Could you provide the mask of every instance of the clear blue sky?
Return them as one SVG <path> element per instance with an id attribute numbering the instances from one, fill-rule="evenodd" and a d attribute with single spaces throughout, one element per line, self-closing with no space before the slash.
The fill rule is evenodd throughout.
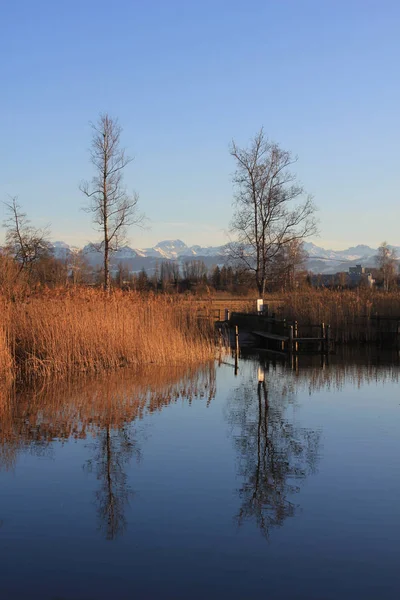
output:
<path id="1" fill-rule="evenodd" d="M 93 176 L 88 154 L 91 133 L 89 124 L 102 110 L 118 117 L 123 128 L 123 144 L 136 159 L 126 171 L 126 184 L 140 193 L 141 208 L 149 218 L 149 231 L 132 230 L 130 236 L 133 247 L 147 246 L 166 238 L 182 238 L 187 244 L 221 244 L 231 216 L 233 163 L 228 150 L 231 138 L 244 145 L 262 124 L 270 137 L 299 156 L 296 172 L 319 206 L 320 236 L 313 241 L 326 247 L 342 248 L 359 243 L 375 245 L 384 240 L 400 246 L 400 141 L 400 2 L 393 0 L 258 0 L 252 2 L 216 0 L 136 0 L 92 1 L 16 0 L 2 3 L 0 49 L 1 91 L 0 200 L 7 199 L 7 194 L 17 195 L 35 224 L 51 222 L 52 238 L 79 244 L 95 238 L 88 215 L 80 210 L 84 201 L 78 189 L 79 180 Z"/>

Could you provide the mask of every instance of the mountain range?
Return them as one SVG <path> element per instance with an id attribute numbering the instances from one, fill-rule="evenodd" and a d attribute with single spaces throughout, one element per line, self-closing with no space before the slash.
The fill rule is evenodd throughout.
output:
<path id="1" fill-rule="evenodd" d="M 138 272 L 144 267 L 148 273 L 153 272 L 162 261 L 171 260 L 180 262 L 196 259 L 204 261 L 207 267 L 223 264 L 225 260 L 226 246 L 211 246 L 203 247 L 199 245 L 187 246 L 182 240 L 165 240 L 150 248 L 133 248 L 129 246 L 124 246 L 111 255 L 111 267 L 116 270 L 120 264 L 132 272 Z M 335 273 L 339 271 L 347 271 L 349 267 L 359 264 L 365 267 L 376 267 L 376 259 L 377 249 L 366 245 L 359 245 L 343 250 L 326 249 L 309 242 L 304 242 L 304 248 L 308 255 L 306 266 L 307 270 L 316 273 Z M 102 263 L 102 254 L 95 249 L 93 245 L 88 245 L 83 248 L 83 252 L 90 265 L 94 267 L 100 267 Z M 79 249 L 64 242 L 59 241 L 53 243 L 54 254 L 57 258 L 66 259 L 71 252 L 75 252 Z M 400 247 L 394 247 L 394 248 L 400 256 Z"/>

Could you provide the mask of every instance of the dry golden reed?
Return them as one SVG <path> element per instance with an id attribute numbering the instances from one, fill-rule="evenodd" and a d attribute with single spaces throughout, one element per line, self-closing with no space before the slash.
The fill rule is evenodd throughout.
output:
<path id="1" fill-rule="evenodd" d="M 400 292 L 394 292 L 386 293 L 382 291 L 362 289 L 354 290 L 319 290 L 311 289 L 307 291 L 295 291 L 280 295 L 280 307 L 276 312 L 282 317 L 293 320 L 297 320 L 300 328 L 312 325 L 317 325 L 323 322 L 331 326 L 332 335 L 337 342 L 346 343 L 364 343 L 376 341 L 376 321 L 370 317 L 400 317 Z"/>
<path id="2" fill-rule="evenodd" d="M 168 296 L 156 296 L 117 292 L 109 296 L 93 289 L 83 289 L 73 291 L 45 292 L 18 302 L 3 303 L 8 316 L 4 332 L 7 342 L 3 351 L 5 367 L 9 362 L 8 350 L 18 375 L 23 377 L 59 375 L 65 376 L 75 372 L 96 372 L 128 365 L 141 365 L 153 363 L 159 365 L 186 364 L 211 359 L 214 355 L 213 330 L 211 322 L 206 319 L 199 320 L 190 302 Z"/>
<path id="3" fill-rule="evenodd" d="M 13 365 L 12 350 L 9 337 L 10 329 L 10 312 L 7 303 L 0 298 L 0 381 L 2 384 L 12 379 Z"/>

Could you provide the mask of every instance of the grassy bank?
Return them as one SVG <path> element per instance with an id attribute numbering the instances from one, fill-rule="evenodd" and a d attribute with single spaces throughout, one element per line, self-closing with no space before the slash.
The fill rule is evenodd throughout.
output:
<path id="1" fill-rule="evenodd" d="M 82 290 L 69 293 L 64 290 L 59 293 L 45 293 L 17 302 L 2 301 L 0 344 L 0 366 L 4 377 L 11 372 L 22 379 L 37 376 L 66 376 L 75 372 L 96 372 L 106 369 L 114 369 L 127 365 L 141 365 L 154 363 L 159 365 L 186 364 L 212 358 L 214 354 L 212 324 L 207 319 L 199 320 L 189 302 L 166 296 L 153 297 L 130 293 L 116 293 L 109 297 L 95 290 Z"/>

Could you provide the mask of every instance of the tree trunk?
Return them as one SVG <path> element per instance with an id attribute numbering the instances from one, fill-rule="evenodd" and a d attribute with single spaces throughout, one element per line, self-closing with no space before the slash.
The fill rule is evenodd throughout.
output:
<path id="1" fill-rule="evenodd" d="M 259 291 L 261 300 L 262 299 L 264 299 L 266 284 L 266 280 L 264 276 L 260 282 Z"/>
<path id="2" fill-rule="evenodd" d="M 109 246 L 108 241 L 109 240 L 105 239 L 104 250 L 104 289 L 108 294 L 110 291 L 110 281 L 109 262 Z"/>
<path id="3" fill-rule="evenodd" d="M 104 229 L 104 291 L 108 293 L 110 292 L 110 285 L 109 262 L 109 247 L 108 220 L 108 204 L 107 185 L 107 181 L 108 163 L 106 154 L 104 155 L 103 176 L 103 217 L 104 221 L 103 225 Z"/>

